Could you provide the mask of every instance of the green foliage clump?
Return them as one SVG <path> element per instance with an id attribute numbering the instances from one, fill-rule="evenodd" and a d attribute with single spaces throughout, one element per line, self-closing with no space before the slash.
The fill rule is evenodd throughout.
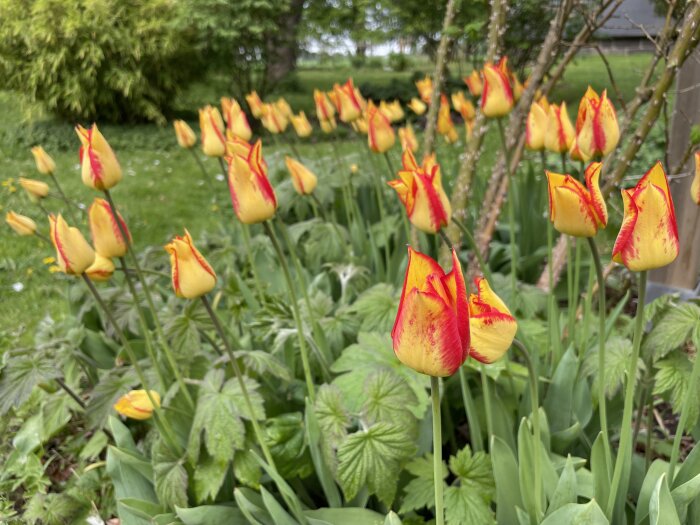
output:
<path id="1" fill-rule="evenodd" d="M 181 66 L 189 59 L 187 41 L 177 21 L 178 4 L 169 0 L 153 0 L 145 3 L 135 0 L 81 0 L 70 2 L 59 0 L 36 0 L 25 2 L 0 0 L 0 70 L 1 86 L 22 92 L 31 103 L 41 103 L 51 112 L 68 119 L 95 119 L 115 121 L 165 121 L 164 113 L 171 107 L 174 95 L 193 72 L 193 68 Z"/>

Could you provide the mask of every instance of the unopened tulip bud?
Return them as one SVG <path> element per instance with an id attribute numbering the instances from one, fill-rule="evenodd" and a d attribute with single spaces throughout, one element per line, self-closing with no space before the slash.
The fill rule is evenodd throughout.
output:
<path id="1" fill-rule="evenodd" d="M 374 152 L 379 153 L 383 153 L 389 150 L 395 144 L 395 133 L 387 117 L 371 102 L 369 102 L 367 111 L 368 133 L 368 141 L 370 149 Z"/>
<path id="2" fill-rule="evenodd" d="M 493 118 L 502 117 L 508 114 L 513 109 L 514 103 L 514 99 L 509 79 L 500 67 L 487 63 L 483 69 L 484 81 L 483 90 L 481 96 L 481 108 L 482 112 L 486 117 Z"/>
<path id="3" fill-rule="evenodd" d="M 267 171 L 262 156 L 262 143 L 259 139 L 246 155 L 233 154 L 229 160 L 228 181 L 233 206 L 238 219 L 245 224 L 255 224 L 272 218 L 276 212 L 277 204 L 275 193 L 267 177 Z"/>
<path id="4" fill-rule="evenodd" d="M 41 146 L 36 146 L 31 149 L 31 151 L 34 157 L 37 169 L 41 174 L 48 175 L 52 174 L 55 170 L 56 166 L 53 160 L 45 151 Z"/>
<path id="5" fill-rule="evenodd" d="M 191 235 L 185 230 L 185 236 L 176 236 L 170 243 L 165 246 L 165 250 L 170 254 L 171 273 L 173 289 L 178 297 L 193 299 L 200 297 L 211 291 L 215 286 L 217 278 L 213 269 L 193 244 Z"/>
<path id="6" fill-rule="evenodd" d="M 407 106 L 417 115 L 423 115 L 427 109 L 426 104 L 419 99 L 414 97 Z"/>
<path id="7" fill-rule="evenodd" d="M 173 125 L 175 130 L 177 141 L 180 147 L 187 149 L 191 148 L 195 145 L 197 140 L 194 132 L 188 124 L 183 120 L 174 120 Z"/>
<path id="8" fill-rule="evenodd" d="M 35 234 L 37 227 L 36 223 L 29 217 L 11 211 L 6 214 L 5 221 L 19 236 L 29 236 Z"/>
<path id="9" fill-rule="evenodd" d="M 212 157 L 223 157 L 226 149 L 225 144 L 224 125 L 222 117 L 218 109 L 209 105 L 199 110 L 199 119 L 201 136 L 202 150 L 205 155 Z"/>
<path id="10" fill-rule="evenodd" d="M 317 185 L 317 178 L 315 174 L 298 161 L 288 156 L 285 159 L 286 166 L 291 175 L 293 187 L 298 194 L 303 195 L 312 194 Z"/>
<path id="11" fill-rule="evenodd" d="M 306 116 L 304 111 L 302 111 L 297 115 L 291 115 L 290 119 L 296 133 L 300 138 L 305 138 L 311 135 L 312 131 L 312 127 Z"/>
<path id="12" fill-rule="evenodd" d="M 100 198 L 96 198 L 88 209 L 88 220 L 94 247 L 96 252 L 106 258 L 122 257 L 126 254 L 131 238 L 128 228 L 121 215 L 118 212 L 116 218 L 113 210 L 110 205 L 106 200 Z M 127 235 L 126 241 L 121 232 L 123 229 Z"/>
<path id="13" fill-rule="evenodd" d="M 33 201 L 36 201 L 45 198 L 49 193 L 49 186 L 44 182 L 26 178 L 20 177 L 19 182 L 20 186 L 24 189 Z"/>
<path id="14" fill-rule="evenodd" d="M 98 253 L 92 265 L 85 270 L 85 274 L 93 281 L 97 282 L 101 282 L 109 280 L 115 271 L 115 267 L 111 259 L 104 257 Z"/>
<path id="15" fill-rule="evenodd" d="M 49 216 L 50 230 L 50 238 L 56 250 L 56 258 L 61 271 L 67 274 L 74 275 L 79 275 L 92 265 L 95 259 L 95 252 L 85 239 L 82 234 L 77 228 L 68 226 L 68 225 L 60 214 L 56 218 L 53 214 Z"/>
<path id="16" fill-rule="evenodd" d="M 102 191 L 112 188 L 122 179 L 122 173 L 118 161 L 112 149 L 95 124 L 89 130 L 77 125 L 76 130 L 81 142 L 80 155 L 82 180 L 85 185 L 91 188 Z"/>
<path id="17" fill-rule="evenodd" d="M 153 411 L 160 406 L 160 396 L 156 391 L 150 390 L 147 394 L 146 390 L 133 390 L 120 398 L 114 406 L 114 409 L 121 415 L 132 419 L 141 420 L 146 420 L 152 417 Z"/>

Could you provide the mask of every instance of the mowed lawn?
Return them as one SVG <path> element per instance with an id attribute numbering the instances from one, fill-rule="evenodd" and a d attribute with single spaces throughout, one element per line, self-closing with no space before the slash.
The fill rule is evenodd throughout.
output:
<path id="1" fill-rule="evenodd" d="M 167 262 L 167 255 L 161 248 L 173 234 L 180 234 L 186 226 L 196 238 L 204 232 L 216 230 L 226 221 L 235 221 L 223 178 L 215 179 L 222 171 L 215 159 L 204 160 L 214 191 L 205 181 L 190 152 L 178 148 L 171 126 L 146 125 L 120 126 L 106 124 L 99 126 L 115 151 L 123 168 L 124 178 L 112 193 L 127 221 L 138 250 L 152 248 Z M 29 147 L 41 143 L 57 163 L 57 178 L 70 197 L 86 207 L 99 194 L 81 184 L 78 161 L 78 139 L 69 123 L 61 123 L 42 117 L 26 118 L 20 98 L 14 92 L 0 92 L 0 210 L 2 215 L 11 210 L 33 217 L 45 233 L 49 227 L 43 212 L 30 202 L 17 182 L 19 176 L 49 181 L 36 171 Z M 35 238 L 19 238 L 3 223 L 0 227 L 0 350 L 18 334 L 24 343 L 30 342 L 33 327 L 47 316 L 59 318 L 67 313 L 70 277 L 50 272 L 53 249 Z M 301 68 L 295 88 L 272 96 L 284 95 L 295 111 L 302 109 L 310 116 L 314 115 L 312 94 L 313 88 L 328 89 L 352 75 L 357 84 L 387 85 L 392 82 L 410 82 L 415 71 L 429 71 L 432 65 L 422 62 L 406 71 L 398 73 L 379 69 L 354 70 L 348 64 L 330 68 Z M 567 101 L 570 114 L 574 119 L 578 100 L 590 82 L 598 91 L 611 86 L 604 64 L 596 54 L 580 58 L 570 66 L 551 99 Z M 226 94 L 227 78 L 221 75 L 194 86 L 181 96 L 178 104 L 183 116 L 194 119 L 197 107 L 208 103 L 217 104 L 220 96 Z M 619 89 L 627 100 L 631 99 L 650 55 L 609 56 Z M 302 157 L 317 173 L 322 186 L 326 177 L 338 176 L 333 152 L 328 141 L 311 142 L 297 145 Z M 346 135 L 337 145 L 343 165 L 357 164 L 365 174 L 384 170 L 383 159 L 372 159 L 363 140 Z M 275 141 L 263 134 L 264 152 L 275 185 L 289 185 L 284 167 L 284 155 L 291 152 L 285 141 L 293 139 L 289 134 Z M 453 148 L 440 141 L 438 152 L 448 186 L 457 169 L 458 157 L 465 144 L 461 141 Z M 486 174 L 499 142 L 495 134 L 488 134 L 484 159 L 479 172 Z M 64 208 L 60 201 L 50 197 L 43 202 L 50 212 Z M 399 165 L 399 146 L 392 151 L 394 167 Z M 85 215 L 79 228 L 88 235 Z M 452 74 L 457 74 L 457 66 L 452 66 Z"/>

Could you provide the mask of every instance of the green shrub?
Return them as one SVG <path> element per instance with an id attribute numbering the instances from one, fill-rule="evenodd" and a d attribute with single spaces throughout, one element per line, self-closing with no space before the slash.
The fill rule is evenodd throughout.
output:
<path id="1" fill-rule="evenodd" d="M 13 89 L 23 94 L 32 102 L 38 102 L 60 117 L 70 119 L 97 119 L 115 121 L 135 121 L 146 120 L 162 122 L 180 86 L 192 73 L 192 68 L 183 66 L 189 58 L 187 40 L 176 20 L 177 3 L 169 0 L 77 0 L 66 2 L 62 0 L 0 0 L 0 86 L 6 89 Z"/>
<path id="2" fill-rule="evenodd" d="M 406 70 L 409 65 L 409 61 L 407 56 L 401 53 L 391 53 L 388 57 L 388 64 L 390 68 L 394 71 L 401 72 Z"/>

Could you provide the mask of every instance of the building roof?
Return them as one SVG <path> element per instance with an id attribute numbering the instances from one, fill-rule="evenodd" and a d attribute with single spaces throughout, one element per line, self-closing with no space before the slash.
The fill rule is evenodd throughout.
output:
<path id="1" fill-rule="evenodd" d="M 599 38 L 637 38 L 644 37 L 646 33 L 638 26 L 642 26 L 649 35 L 654 36 L 661 32 L 665 21 L 663 17 L 659 15 L 655 12 L 652 0 L 623 0 L 622 4 L 611 17 L 595 34 Z"/>

